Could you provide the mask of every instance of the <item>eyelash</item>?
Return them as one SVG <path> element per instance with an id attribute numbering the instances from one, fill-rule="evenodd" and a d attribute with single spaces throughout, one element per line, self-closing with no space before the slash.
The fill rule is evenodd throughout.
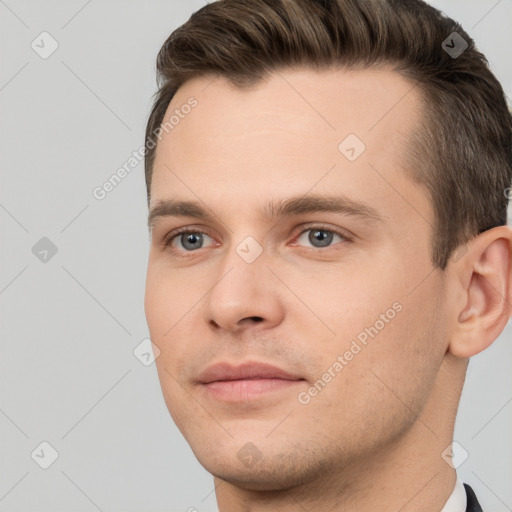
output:
<path id="1" fill-rule="evenodd" d="M 195 255 L 200 250 L 186 251 L 172 248 L 171 245 L 175 238 L 185 233 L 188 234 L 205 234 L 213 238 L 211 234 L 206 231 L 199 229 L 195 230 L 188 227 L 184 227 L 170 233 L 166 236 L 162 242 L 162 246 L 166 249 L 168 249 L 175 254 L 180 254 L 181 257 L 190 257 Z M 344 231 L 333 229 L 327 226 L 319 225 L 312 225 L 301 231 L 295 238 L 297 239 L 306 232 L 317 230 L 335 234 L 341 237 L 347 242 L 351 242 L 353 240 Z M 332 245 L 323 248 L 307 247 L 302 248 L 307 249 L 317 252 L 323 252 L 332 248 Z"/>

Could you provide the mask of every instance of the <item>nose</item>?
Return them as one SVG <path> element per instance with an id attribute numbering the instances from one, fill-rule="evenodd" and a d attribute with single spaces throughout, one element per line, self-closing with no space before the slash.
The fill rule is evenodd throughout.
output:
<path id="1" fill-rule="evenodd" d="M 275 275 L 269 268 L 272 264 L 265 250 L 253 261 L 241 252 L 237 252 L 234 246 L 219 263 L 218 271 L 214 280 L 210 285 L 211 289 L 203 302 L 203 311 L 204 319 L 213 330 L 224 330 L 234 332 L 258 325 L 262 329 L 273 327 L 279 324 L 284 319 L 284 303 L 282 299 L 278 280 Z"/>

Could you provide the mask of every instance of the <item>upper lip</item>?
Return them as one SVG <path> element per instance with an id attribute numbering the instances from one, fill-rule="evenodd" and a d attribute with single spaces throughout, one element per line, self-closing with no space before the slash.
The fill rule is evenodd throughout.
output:
<path id="1" fill-rule="evenodd" d="M 246 362 L 239 365 L 235 366 L 227 362 L 221 362 L 208 366 L 205 370 L 201 372 L 198 378 L 199 382 L 205 384 L 216 381 L 235 380 L 257 378 L 272 378 L 288 380 L 303 380 L 300 376 L 293 374 L 282 369 L 266 363 L 256 362 Z"/>

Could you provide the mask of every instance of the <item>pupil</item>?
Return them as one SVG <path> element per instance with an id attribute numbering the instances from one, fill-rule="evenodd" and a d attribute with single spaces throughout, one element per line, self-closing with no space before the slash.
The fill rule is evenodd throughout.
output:
<path id="1" fill-rule="evenodd" d="M 202 240 L 202 236 L 198 233 L 193 233 L 189 234 L 184 234 L 185 242 L 182 237 L 182 243 L 184 248 L 195 249 L 195 245 Z"/>

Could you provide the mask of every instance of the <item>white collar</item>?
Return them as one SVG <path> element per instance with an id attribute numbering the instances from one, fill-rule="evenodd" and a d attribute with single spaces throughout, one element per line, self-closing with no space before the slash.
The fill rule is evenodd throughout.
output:
<path id="1" fill-rule="evenodd" d="M 454 489 L 451 495 L 448 499 L 441 512 L 465 512 L 467 505 L 467 498 L 465 489 L 463 484 L 458 478 L 457 480 Z"/>

